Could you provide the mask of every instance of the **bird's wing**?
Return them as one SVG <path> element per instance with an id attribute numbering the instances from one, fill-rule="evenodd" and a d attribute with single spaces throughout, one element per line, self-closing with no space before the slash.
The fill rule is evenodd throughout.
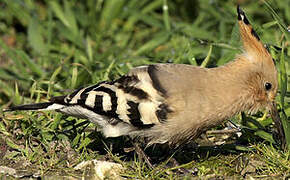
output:
<path id="1" fill-rule="evenodd" d="M 186 104 L 188 100 L 188 95 L 193 93 L 191 81 L 199 77 L 194 77 L 194 72 L 200 68 L 185 65 L 160 64 L 143 66 L 132 69 L 128 74 L 110 82 L 103 82 L 87 87 L 79 89 L 68 95 L 50 98 L 50 102 L 17 106 L 10 108 L 10 110 L 54 110 L 74 116 L 85 118 L 102 126 L 104 131 L 105 136 L 109 137 L 122 135 L 130 133 L 130 131 L 134 131 L 142 129 L 149 129 L 156 125 L 161 125 L 169 121 L 174 117 L 179 117 L 176 115 L 186 109 Z"/>
<path id="2" fill-rule="evenodd" d="M 71 94 L 59 99 L 58 103 L 70 106 L 76 105 L 91 111 L 96 114 L 100 115 L 127 123 L 139 128 L 147 128 L 165 121 L 170 113 L 173 113 L 175 106 L 178 102 L 182 103 L 186 89 L 190 90 L 184 81 L 185 77 L 182 76 L 184 70 L 190 67 L 186 65 L 156 64 L 156 65 L 143 66 L 132 69 L 129 73 L 114 81 L 110 82 L 102 82 L 95 85 L 77 90 Z M 170 105 L 171 101 L 175 101 L 175 104 Z M 57 98 L 52 100 L 56 102 Z M 60 111 L 64 112 L 64 109 Z"/>

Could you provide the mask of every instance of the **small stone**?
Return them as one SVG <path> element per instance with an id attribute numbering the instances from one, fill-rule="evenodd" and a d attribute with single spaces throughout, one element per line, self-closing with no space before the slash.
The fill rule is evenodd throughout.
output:
<path id="1" fill-rule="evenodd" d="M 101 179 L 102 180 L 107 178 L 112 179 L 123 179 L 120 175 L 120 174 L 124 169 L 124 167 L 120 164 L 106 161 L 90 160 L 91 161 L 86 161 L 82 162 L 75 167 L 74 169 L 79 170 L 81 170 L 88 166 L 93 165 L 94 172 L 93 177 L 94 175 L 97 179 Z"/>
<path id="2" fill-rule="evenodd" d="M 10 168 L 6 166 L 0 166 L 0 173 L 3 174 L 13 176 L 16 174 L 16 170 L 12 168 Z"/>

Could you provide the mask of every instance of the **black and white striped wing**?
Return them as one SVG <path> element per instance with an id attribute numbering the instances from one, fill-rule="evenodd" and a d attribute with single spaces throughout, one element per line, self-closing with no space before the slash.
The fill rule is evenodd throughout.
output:
<path id="1" fill-rule="evenodd" d="M 131 126 L 132 128 L 137 129 L 149 128 L 157 124 L 159 124 L 166 119 L 166 116 L 170 111 L 169 107 L 165 104 L 164 92 L 157 87 L 158 85 L 150 72 L 154 66 L 149 66 L 139 67 L 132 70 L 129 74 L 111 82 L 102 82 L 89 87 L 79 89 L 69 95 L 65 96 L 52 98 L 51 101 L 59 106 L 60 104 L 63 107 L 56 110 L 67 114 L 86 118 L 106 128 L 107 125 L 118 127 L 118 124 L 126 124 Z"/>

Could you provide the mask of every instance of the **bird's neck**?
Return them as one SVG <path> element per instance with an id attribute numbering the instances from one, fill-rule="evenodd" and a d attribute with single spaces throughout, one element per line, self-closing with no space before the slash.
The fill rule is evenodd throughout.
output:
<path id="1" fill-rule="evenodd" d="M 248 83 L 249 76 L 251 76 L 253 69 L 252 65 L 245 59 L 241 58 L 237 58 L 236 60 L 229 63 L 223 66 L 216 68 L 210 70 L 210 73 L 213 73 L 214 78 L 218 85 L 217 91 L 221 96 L 223 103 L 220 110 L 225 112 L 226 110 L 229 113 L 225 113 L 226 118 L 231 117 L 231 116 L 243 111 L 247 111 L 253 113 L 259 109 L 261 105 L 255 101 L 255 95 L 252 90 L 253 89 L 252 84 Z"/>

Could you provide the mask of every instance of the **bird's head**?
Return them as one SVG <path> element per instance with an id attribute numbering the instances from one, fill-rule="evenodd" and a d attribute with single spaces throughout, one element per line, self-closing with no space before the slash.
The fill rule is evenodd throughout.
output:
<path id="1" fill-rule="evenodd" d="M 249 91 L 252 96 L 252 100 L 256 108 L 253 109 L 253 111 L 260 107 L 266 107 L 270 108 L 271 104 L 274 102 L 277 92 L 278 87 L 277 72 L 274 61 L 267 49 L 266 49 L 255 31 L 249 22 L 243 11 L 238 6 L 237 10 L 241 37 L 243 42 L 244 52 L 240 57 L 246 63 L 248 69 L 248 73 L 246 79 L 247 87 Z"/>

